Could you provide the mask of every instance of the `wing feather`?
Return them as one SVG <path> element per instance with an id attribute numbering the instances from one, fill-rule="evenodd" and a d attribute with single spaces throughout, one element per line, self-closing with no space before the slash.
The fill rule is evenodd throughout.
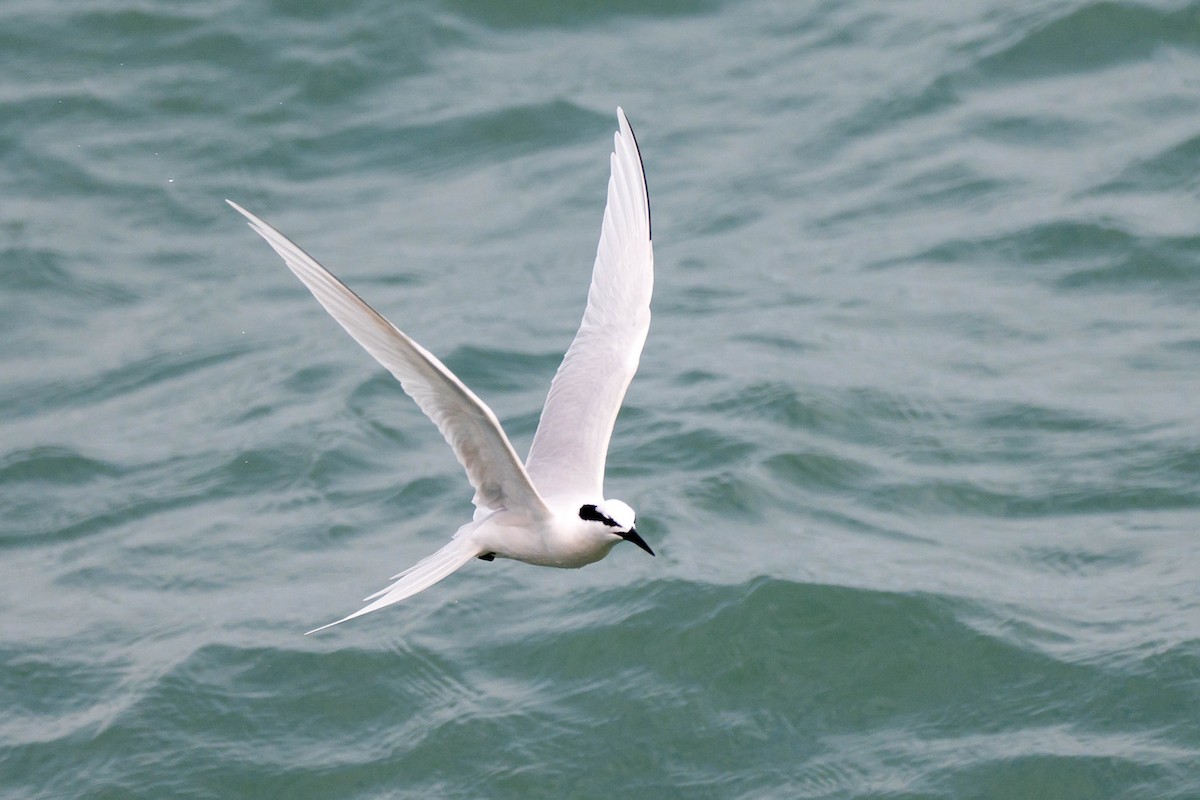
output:
<path id="1" fill-rule="evenodd" d="M 609 442 L 624 395 L 636 371 L 650 322 L 650 303 L 653 285 L 653 258 L 648 191 L 638 145 L 624 112 L 618 107 L 619 131 L 615 134 L 605 213 L 585 311 L 580 328 L 553 380 L 526 463 L 527 472 L 543 497 L 572 494 L 603 498 L 603 479 Z"/>
<path id="2" fill-rule="evenodd" d="M 304 251 L 270 225 L 231 201 L 226 201 L 250 221 L 250 227 L 266 240 L 335 320 L 381 364 L 393 374 L 426 415 L 435 423 L 465 469 L 475 491 L 474 504 L 482 508 L 529 513 L 533 518 L 542 519 L 549 513 L 493 412 L 440 361 L 383 317 Z"/>

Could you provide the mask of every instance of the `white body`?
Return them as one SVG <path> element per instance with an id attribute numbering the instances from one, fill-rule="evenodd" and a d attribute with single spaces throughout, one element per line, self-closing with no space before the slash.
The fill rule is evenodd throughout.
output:
<path id="1" fill-rule="evenodd" d="M 619 408 L 636 369 L 649 326 L 653 263 L 648 192 L 636 140 L 623 112 L 618 108 L 619 131 L 615 134 L 606 210 L 582 324 L 553 381 L 527 461 L 522 464 L 492 411 L 436 358 L 374 310 L 305 252 L 268 224 L 231 201 L 226 201 L 250 220 L 250 226 L 266 240 L 341 326 L 401 382 L 402 387 L 437 425 L 461 462 L 475 491 L 473 520 L 460 528 L 448 545 L 392 579 L 396 582 L 366 599 L 369 605 L 327 627 L 398 602 L 436 583 L 474 558 L 507 558 L 541 566 L 578 568 L 603 558 L 620 540 L 631 541 L 654 555 L 636 531 L 634 510 L 619 500 L 604 499 L 603 480 L 608 444 Z"/>
<path id="2" fill-rule="evenodd" d="M 486 513 L 462 528 L 455 534 L 478 544 L 483 552 L 540 566 L 567 568 L 579 568 L 604 558 L 622 538 L 614 535 L 607 526 L 580 519 L 578 510 L 583 503 L 568 498 L 565 502 L 548 501 L 549 515 L 535 522 L 523 513 L 504 510 Z M 629 522 L 627 528 L 633 528 L 633 510 L 617 500 L 606 500 L 602 504 L 608 511 L 622 506 L 627 510 Z"/>

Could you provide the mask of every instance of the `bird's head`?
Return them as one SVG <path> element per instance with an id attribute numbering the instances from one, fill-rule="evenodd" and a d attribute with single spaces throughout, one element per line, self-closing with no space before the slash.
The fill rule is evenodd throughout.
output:
<path id="1" fill-rule="evenodd" d="M 635 527 L 635 513 L 630 506 L 619 500 L 605 500 L 597 504 L 584 504 L 579 510 L 580 519 L 597 523 L 603 526 L 607 533 L 635 544 L 654 557 L 654 552 L 638 533 Z"/>

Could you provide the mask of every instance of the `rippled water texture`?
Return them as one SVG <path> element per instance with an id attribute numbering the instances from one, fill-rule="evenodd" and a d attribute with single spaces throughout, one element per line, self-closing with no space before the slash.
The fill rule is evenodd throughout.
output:
<path id="1" fill-rule="evenodd" d="M 1200 3 L 630 2 L 97 2 L 0 4 L 0 798 L 1003 798 L 1200 798 L 1200 418 Z M 445 362 L 493 406 L 524 453 L 550 379 L 580 317 L 599 228 L 617 104 L 638 129 L 653 201 L 657 270 L 654 327 L 612 443 L 607 491 L 633 505 L 656 560 L 630 546 L 578 573 L 481 561 L 406 603 L 312 638 L 300 633 L 349 612 L 390 575 L 436 549 L 471 513 L 468 483 L 434 428 L 221 200 L 229 196 L 279 226 Z"/>

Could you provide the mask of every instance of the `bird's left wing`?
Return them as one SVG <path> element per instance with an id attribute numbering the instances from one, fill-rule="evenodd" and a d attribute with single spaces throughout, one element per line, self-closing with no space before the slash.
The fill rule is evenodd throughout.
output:
<path id="1" fill-rule="evenodd" d="M 437 426 L 465 469 L 475 492 L 474 503 L 482 508 L 528 513 L 533 518 L 545 518 L 549 513 L 493 412 L 440 361 L 367 304 L 326 269 L 276 229 L 232 201 L 226 201 L 250 221 L 250 227 L 267 241 L 322 305 L 354 339 L 399 380 L 403 388 Z"/>
<path id="2" fill-rule="evenodd" d="M 636 371 L 650 322 L 650 305 L 653 282 L 653 258 L 648 191 L 638 145 L 624 112 L 618 107 L 619 130 L 615 135 L 606 205 L 586 308 L 581 325 L 553 380 L 525 466 L 539 492 L 546 497 L 562 494 L 602 497 L 604 473 L 609 440 L 627 388 Z"/>

